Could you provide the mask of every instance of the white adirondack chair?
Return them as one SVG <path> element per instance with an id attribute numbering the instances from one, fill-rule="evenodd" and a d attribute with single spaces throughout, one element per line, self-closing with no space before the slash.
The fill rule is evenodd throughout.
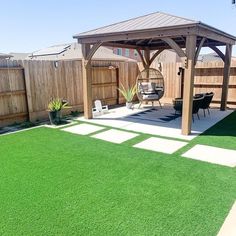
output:
<path id="1" fill-rule="evenodd" d="M 95 100 L 94 104 L 95 106 L 93 109 L 93 115 L 100 115 L 105 113 L 108 112 L 108 105 L 102 106 L 102 104 L 100 100 Z"/>

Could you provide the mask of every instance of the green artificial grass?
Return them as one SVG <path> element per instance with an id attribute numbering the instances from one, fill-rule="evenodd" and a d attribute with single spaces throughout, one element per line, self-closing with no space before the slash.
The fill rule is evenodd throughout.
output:
<path id="1" fill-rule="evenodd" d="M 236 169 L 211 164 L 187 159 L 180 157 L 183 152 L 197 143 L 236 149 L 236 112 L 227 118 L 202 135 L 192 141 L 185 147 L 173 155 L 164 154 L 132 148 L 132 145 L 144 139 L 148 135 L 141 135 L 132 140 L 120 145 L 94 139 L 87 136 L 81 136 L 50 128 L 39 128 L 0 137 L 0 235 L 134 235 L 190 235 L 216 235 L 236 198 Z"/>

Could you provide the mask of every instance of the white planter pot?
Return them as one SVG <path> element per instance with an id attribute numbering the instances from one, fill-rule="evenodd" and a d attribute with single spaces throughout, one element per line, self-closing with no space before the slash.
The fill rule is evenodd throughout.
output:
<path id="1" fill-rule="evenodd" d="M 126 108 L 131 109 L 133 108 L 133 103 L 131 102 L 126 102 Z"/>

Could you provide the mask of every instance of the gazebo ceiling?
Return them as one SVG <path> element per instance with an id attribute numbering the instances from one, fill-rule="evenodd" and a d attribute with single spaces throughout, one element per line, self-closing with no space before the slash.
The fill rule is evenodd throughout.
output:
<path id="1" fill-rule="evenodd" d="M 198 35 L 197 46 L 200 44 L 202 37 L 206 38 L 203 47 L 212 46 L 222 46 L 226 44 L 234 44 L 236 40 L 235 36 L 226 33 L 213 27 L 207 25 L 199 21 L 196 21 L 159 12 L 135 18 L 129 20 L 81 33 L 73 36 L 75 38 L 81 43 L 87 43 L 94 44 L 101 41 L 103 45 L 124 47 L 129 48 L 137 48 L 141 49 L 149 47 L 152 51 L 160 48 L 167 49 L 171 47 L 164 41 L 162 39 L 167 37 L 173 39 L 181 48 L 185 47 L 186 36 L 191 35 Z"/>

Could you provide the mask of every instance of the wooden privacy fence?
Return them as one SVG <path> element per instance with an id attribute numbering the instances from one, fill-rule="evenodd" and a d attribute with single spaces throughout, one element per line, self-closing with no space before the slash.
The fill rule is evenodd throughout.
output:
<path id="1" fill-rule="evenodd" d="M 34 121 L 44 119 L 48 117 L 47 112 L 47 106 L 51 98 L 62 98 L 67 99 L 71 108 L 67 112 L 74 110 L 83 111 L 83 92 L 82 69 L 81 60 L 72 60 L 68 61 L 59 61 L 55 63 L 54 61 L 16 61 L 12 62 L 0 61 L 0 126 L 15 122 L 20 122 L 28 119 Z M 127 87 L 135 84 L 138 71 L 137 63 L 133 62 L 113 61 L 93 61 L 92 80 L 92 84 L 93 99 L 100 99 L 105 104 L 112 105 L 119 104 L 124 102 L 124 98 L 118 93 L 117 88 L 121 83 Z"/>
<path id="2" fill-rule="evenodd" d="M 211 91 L 215 93 L 213 100 L 214 103 L 219 104 L 220 104 L 222 88 L 223 76 L 223 69 L 224 65 L 223 62 L 213 62 L 209 63 L 198 63 L 196 66 L 195 78 L 194 85 L 194 91 L 195 93 L 206 92 L 211 92 Z M 236 62 L 232 62 L 231 67 L 229 84 L 228 95 L 228 105 L 236 105 Z"/>
<path id="3" fill-rule="evenodd" d="M 211 92 L 211 91 L 215 93 L 213 101 L 214 103 L 219 104 L 220 102 L 222 89 L 223 75 L 223 69 L 224 65 L 223 62 L 211 62 L 207 63 L 197 63 L 195 72 L 194 89 L 194 93 L 200 93 Z M 176 97 L 181 97 L 181 75 L 178 75 L 179 69 L 182 65 L 181 63 L 166 63 L 161 65 L 162 72 L 165 80 L 165 91 L 164 98 L 171 100 Z M 228 98 L 228 105 L 236 105 L 236 62 L 232 62 L 231 69 L 231 74 L 229 83 Z M 154 63 L 150 66 L 159 69 L 161 64 Z M 138 63 L 140 69 L 143 69 L 142 64 Z"/>
<path id="4" fill-rule="evenodd" d="M 18 65 L 9 62 L 10 64 L 5 67 L 0 67 L 0 126 L 16 121 L 20 122 L 28 119 L 28 115 L 27 102 L 25 86 L 24 73 L 24 69 Z"/>
<path id="5" fill-rule="evenodd" d="M 52 97 L 66 98 L 72 108 L 67 111 L 74 110 L 83 111 L 83 92 L 82 67 L 81 60 L 60 61 L 56 63 L 53 61 L 8 61 L 0 60 L 0 127 L 10 123 L 28 120 L 34 121 L 47 118 L 47 107 L 48 103 Z M 92 88 L 93 100 L 98 99 L 102 100 L 104 104 L 112 105 L 125 103 L 124 98 L 118 93 L 117 88 L 122 83 L 126 87 L 134 85 L 139 71 L 138 67 L 136 62 L 110 61 L 93 61 L 92 64 Z M 198 63 L 196 67 L 194 92 L 196 93 L 213 91 L 215 93 L 214 102 L 219 103 L 221 95 L 221 87 L 223 76 L 223 63 L 219 62 L 213 63 Z M 170 100 L 181 95 L 181 76 L 178 75 L 179 67 L 181 67 L 181 63 L 170 63 L 168 64 L 162 64 L 162 70 L 165 80 L 165 93 L 164 97 Z M 231 74 L 229 85 L 228 104 L 236 105 L 236 62 L 232 63 Z M 157 68 L 159 64 L 155 63 L 151 66 Z M 140 69 L 143 67 L 139 64 Z"/>

